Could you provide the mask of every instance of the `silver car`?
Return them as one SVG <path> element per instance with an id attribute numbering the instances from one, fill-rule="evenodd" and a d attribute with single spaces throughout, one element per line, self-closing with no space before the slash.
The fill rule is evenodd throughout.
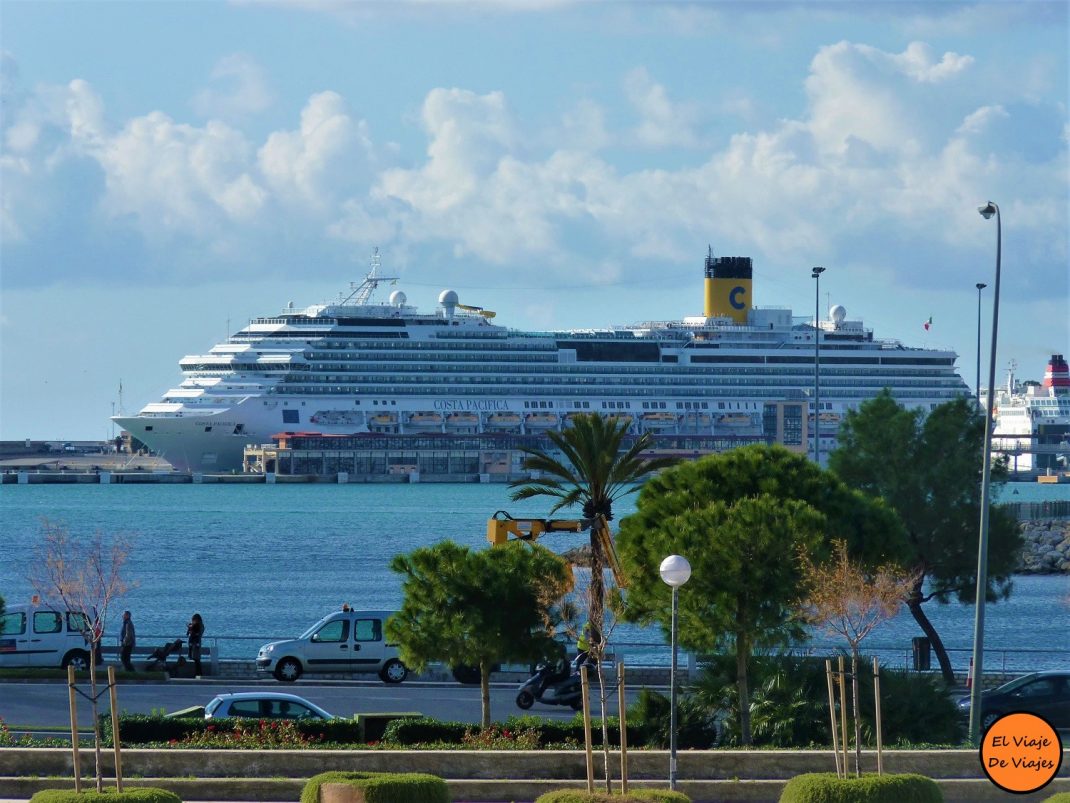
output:
<path id="1" fill-rule="evenodd" d="M 332 673 L 375 672 L 385 683 L 401 683 L 407 676 L 408 670 L 399 658 L 397 645 L 386 642 L 384 632 L 386 620 L 395 612 L 387 611 L 363 611 L 343 610 L 329 614 L 310 627 L 298 638 L 265 644 L 259 649 L 256 662 L 258 672 L 272 674 L 279 681 L 296 681 L 304 672 L 328 672 Z"/>
<path id="2" fill-rule="evenodd" d="M 250 692 L 248 693 L 229 693 L 216 696 L 207 705 L 204 710 L 204 719 L 241 718 L 299 720 L 330 720 L 336 717 L 309 701 L 293 694 L 266 692 Z"/>

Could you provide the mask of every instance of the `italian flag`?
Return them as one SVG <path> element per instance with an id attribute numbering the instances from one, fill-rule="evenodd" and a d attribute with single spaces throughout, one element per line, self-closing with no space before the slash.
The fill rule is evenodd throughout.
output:
<path id="1" fill-rule="evenodd" d="M 931 316 L 924 322 L 923 326 L 926 331 L 928 331 L 932 325 L 933 321 L 932 317 Z"/>

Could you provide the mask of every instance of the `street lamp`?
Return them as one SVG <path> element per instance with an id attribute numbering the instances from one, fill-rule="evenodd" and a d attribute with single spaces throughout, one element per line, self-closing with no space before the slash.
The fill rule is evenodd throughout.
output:
<path id="1" fill-rule="evenodd" d="M 972 743 L 978 745 L 980 734 L 981 698 L 983 671 L 983 646 L 987 577 L 991 459 L 991 447 L 994 405 L 994 390 L 998 325 L 1001 258 L 1001 220 L 999 207 L 990 201 L 977 209 L 986 220 L 996 215 L 997 227 L 997 243 L 988 385 L 988 400 L 986 406 L 980 505 L 980 524 L 976 589 L 973 655 L 973 683 L 971 689 L 969 736 Z"/>
<path id="2" fill-rule="evenodd" d="M 820 338 L 819 313 L 819 281 L 821 273 L 825 271 L 825 267 L 812 267 L 812 276 L 815 280 L 815 309 L 814 328 L 815 348 L 814 381 L 815 392 L 814 399 L 814 462 L 820 467 L 820 434 L 819 430 L 820 424 L 820 389 L 819 366 Z"/>
<path id="3" fill-rule="evenodd" d="M 687 582 L 691 574 L 691 567 L 687 559 L 679 555 L 670 555 L 661 562 L 659 572 L 663 581 L 672 588 L 671 642 L 670 703 L 670 762 L 669 781 L 671 790 L 675 790 L 677 782 L 677 694 L 676 673 L 677 669 L 678 595 L 679 587 Z"/>
<path id="4" fill-rule="evenodd" d="M 979 282 L 975 285 L 978 292 L 977 325 L 977 342 L 976 365 L 976 382 L 975 387 L 978 404 L 980 405 L 981 395 L 980 379 L 981 345 L 981 291 L 988 286 L 984 283 Z"/>

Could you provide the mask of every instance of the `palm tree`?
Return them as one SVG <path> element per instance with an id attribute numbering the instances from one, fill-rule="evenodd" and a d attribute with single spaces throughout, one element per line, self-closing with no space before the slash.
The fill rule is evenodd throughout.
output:
<path id="1" fill-rule="evenodd" d="M 650 433 L 644 433 L 627 449 L 621 448 L 630 423 L 617 417 L 604 417 L 598 414 L 578 414 L 570 420 L 571 425 L 560 432 L 550 431 L 546 434 L 565 459 L 561 460 L 549 451 L 525 448 L 526 458 L 523 464 L 524 469 L 540 472 L 538 478 L 514 482 L 511 499 L 515 501 L 541 496 L 553 497 L 558 500 L 551 509 L 551 514 L 565 508 L 581 505 L 583 518 L 590 520 L 591 571 L 588 619 L 597 636 L 602 634 L 605 596 L 603 572 L 606 562 L 602 541 L 609 536 L 607 522 L 613 519 L 612 505 L 617 499 L 638 489 L 639 484 L 648 474 L 674 464 L 675 458 L 641 459 L 640 454 L 651 447 L 653 441 Z"/>
<path id="2" fill-rule="evenodd" d="M 571 419 L 571 425 L 560 432 L 550 430 L 547 435 L 565 460 L 560 460 L 549 452 L 536 449 L 523 449 L 527 456 L 523 464 L 525 469 L 539 472 L 538 478 L 512 483 L 511 499 L 515 501 L 544 496 L 557 498 L 550 513 L 581 504 L 583 518 L 590 521 L 591 562 L 588 595 L 588 619 L 592 633 L 585 635 L 598 677 L 606 790 L 611 792 L 611 785 L 605 681 L 602 671 L 602 658 L 605 645 L 604 615 L 605 603 L 604 570 L 606 559 L 603 545 L 611 545 L 608 523 L 613 517 L 612 507 L 615 500 L 638 489 L 640 481 L 649 474 L 673 464 L 674 458 L 641 459 L 640 454 L 652 445 L 652 435 L 644 432 L 628 449 L 621 449 L 630 422 L 614 417 L 604 417 L 598 414 L 579 414 Z"/>

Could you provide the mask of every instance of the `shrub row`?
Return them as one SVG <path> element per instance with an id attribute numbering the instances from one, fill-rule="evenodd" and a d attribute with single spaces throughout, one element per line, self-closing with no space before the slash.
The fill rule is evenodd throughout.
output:
<path id="1" fill-rule="evenodd" d="M 43 790 L 34 794 L 31 799 L 31 803 L 181 803 L 181 798 L 170 792 L 162 789 L 150 787 L 127 789 L 122 792 L 114 791 L 99 792 L 91 791 L 76 792 L 72 789 L 66 790 Z"/>
<path id="2" fill-rule="evenodd" d="M 866 775 L 859 777 L 838 778 L 835 773 L 812 773 L 796 776 L 787 783 L 779 799 L 780 803 L 943 803 L 943 796 L 937 784 L 927 777 L 914 774 Z"/>
<path id="3" fill-rule="evenodd" d="M 1060 792 L 1046 799 L 1043 803 L 1070 803 L 1070 792 Z"/>
<path id="4" fill-rule="evenodd" d="M 119 728 L 123 745 L 181 741 L 192 735 L 202 734 L 210 728 L 217 730 L 231 729 L 243 721 L 238 719 L 217 719 L 209 720 L 155 715 L 123 714 L 119 720 Z M 365 741 L 362 723 L 357 719 L 338 719 L 325 721 L 315 720 L 286 720 L 302 735 L 319 742 L 353 744 Z M 102 735 L 108 743 L 112 743 L 111 717 L 101 717 Z"/>
<path id="5" fill-rule="evenodd" d="M 450 803 L 448 787 L 445 781 L 434 775 L 415 773 L 390 773 L 333 771 L 322 773 L 312 777 L 303 788 L 300 803 L 319 803 L 321 785 L 328 783 L 345 783 L 362 789 L 366 803 Z"/>
<path id="6" fill-rule="evenodd" d="M 690 803 L 690 798 L 682 793 L 668 790 L 645 789 L 632 791 L 627 795 L 610 795 L 602 793 L 591 793 L 584 791 L 569 789 L 548 792 L 537 798 L 536 803 L 642 803 L 646 802 L 661 803 Z"/>
<path id="7" fill-rule="evenodd" d="M 383 742 L 405 746 L 430 743 L 463 744 L 465 733 L 479 729 L 474 724 L 461 722 L 437 720 L 429 717 L 396 719 L 387 725 L 383 735 Z M 556 745 L 569 743 L 584 744 L 584 735 L 582 716 L 578 715 L 571 720 L 552 720 L 530 715 L 509 717 L 499 725 L 502 731 L 532 731 L 538 735 L 539 746 Z M 628 725 L 627 732 L 629 746 L 641 747 L 646 745 L 645 733 L 642 728 Z M 620 734 L 618 718 L 607 718 L 610 745 L 619 746 Z M 592 740 L 597 747 L 602 745 L 602 732 L 600 720 L 592 720 Z"/>

